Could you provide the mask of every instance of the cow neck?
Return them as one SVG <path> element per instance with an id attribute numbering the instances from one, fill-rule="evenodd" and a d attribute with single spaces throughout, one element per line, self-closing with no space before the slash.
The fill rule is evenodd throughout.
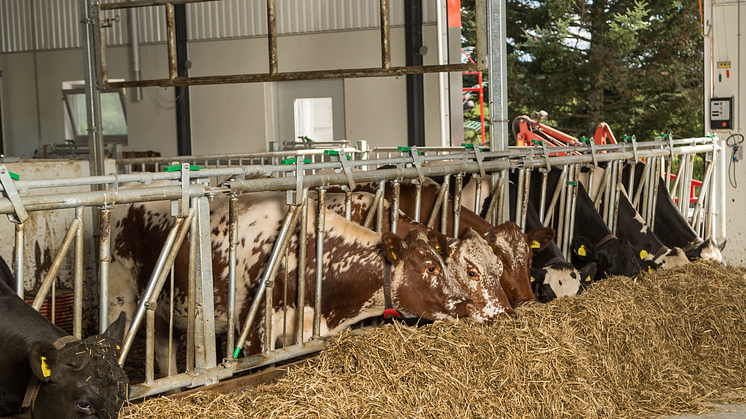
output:
<path id="1" fill-rule="evenodd" d="M 602 238 L 596 245 L 596 247 L 600 247 L 601 246 L 610 240 L 617 237 L 613 234 L 609 234 Z"/>
<path id="2" fill-rule="evenodd" d="M 385 307 L 384 314 L 384 318 L 388 319 L 392 317 L 401 318 L 400 313 L 395 309 L 393 307 L 391 295 L 391 271 L 392 267 L 390 263 L 386 260 L 384 260 L 384 282 L 383 286 Z"/>
<path id="3" fill-rule="evenodd" d="M 664 254 L 670 249 L 664 245 L 663 244 L 655 254 L 652 259 L 654 261 L 658 258 Z"/>
<path id="4" fill-rule="evenodd" d="M 697 236 L 692 240 L 688 242 L 684 250 L 688 250 L 693 249 L 704 243 L 704 241 L 701 237 Z"/>
<path id="5" fill-rule="evenodd" d="M 564 258 L 557 256 L 548 261 L 543 265 L 546 267 L 548 267 L 555 263 L 559 263 L 561 262 L 563 263 L 567 261 Z"/>
<path id="6" fill-rule="evenodd" d="M 41 382 L 36 375 L 32 373 L 31 378 L 27 387 L 27 388 L 22 405 L 22 408 L 30 407 L 32 411 L 37 396 L 41 386 Z M 60 338 L 53 343 L 53 344 L 58 351 L 60 350 L 69 343 L 80 340 L 72 336 L 68 335 Z"/>

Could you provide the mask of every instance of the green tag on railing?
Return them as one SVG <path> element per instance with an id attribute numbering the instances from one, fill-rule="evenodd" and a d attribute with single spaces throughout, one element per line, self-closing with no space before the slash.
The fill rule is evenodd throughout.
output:
<path id="1" fill-rule="evenodd" d="M 541 145 L 543 142 L 542 140 L 534 139 L 530 141 L 532 142 L 532 143 Z"/>
<path id="2" fill-rule="evenodd" d="M 337 156 L 339 156 L 339 152 L 336 150 L 325 150 L 324 153 L 328 155 Z M 346 154 L 347 160 L 351 160 L 351 156 Z"/>
<path id="3" fill-rule="evenodd" d="M 172 172 L 181 170 L 181 164 L 175 164 L 173 165 L 166 166 L 162 169 L 167 172 Z M 190 170 L 197 171 L 201 169 L 199 166 L 194 165 L 190 165 Z"/>
<path id="4" fill-rule="evenodd" d="M 411 152 L 411 147 L 408 147 L 400 146 L 396 148 L 400 151 L 407 152 Z M 418 155 L 422 155 L 422 152 L 418 150 Z"/>
<path id="5" fill-rule="evenodd" d="M 297 160 L 297 158 L 289 158 L 281 161 L 281 164 L 285 165 L 296 164 Z M 311 159 L 303 159 L 303 163 L 309 164 L 313 162 L 312 161 Z"/>
<path id="6" fill-rule="evenodd" d="M 582 136 L 577 139 L 581 142 L 583 142 L 587 143 L 591 141 L 591 139 L 587 137 Z"/>
<path id="7" fill-rule="evenodd" d="M 567 181 L 566 183 L 567 185 L 576 186 L 578 185 L 578 182 L 576 181 Z"/>
<path id="8" fill-rule="evenodd" d="M 14 180 L 19 180 L 20 178 L 18 174 L 8 171 L 9 176 Z"/>
<path id="9" fill-rule="evenodd" d="M 241 349 L 238 347 L 237 346 L 234 350 L 233 358 L 238 358 L 238 356 L 240 353 Z"/>
<path id="10" fill-rule="evenodd" d="M 470 143 L 462 143 L 461 146 L 465 148 L 471 148 L 473 149 L 475 145 L 476 144 Z"/>

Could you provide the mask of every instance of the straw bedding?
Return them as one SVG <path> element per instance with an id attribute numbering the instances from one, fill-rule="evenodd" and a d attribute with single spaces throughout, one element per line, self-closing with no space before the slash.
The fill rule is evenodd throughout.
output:
<path id="1" fill-rule="evenodd" d="M 640 275 L 637 279 L 614 277 L 595 284 L 582 295 L 518 309 L 518 317 L 485 327 L 469 320 L 415 327 L 392 323 L 361 334 L 344 333 L 332 339 L 325 350 L 303 367 L 293 369 L 275 383 L 229 395 L 198 393 L 181 400 L 158 398 L 124 408 L 122 418 L 332 418 L 644 418 L 687 411 L 703 412 L 711 402 L 746 402 L 746 279 L 743 271 L 713 263 L 694 263 L 679 269 Z"/>

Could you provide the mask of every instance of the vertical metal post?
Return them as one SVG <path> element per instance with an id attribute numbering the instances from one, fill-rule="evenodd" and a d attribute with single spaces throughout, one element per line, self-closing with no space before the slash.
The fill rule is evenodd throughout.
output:
<path id="1" fill-rule="evenodd" d="M 389 6 L 389 0 L 380 0 L 380 11 L 381 27 L 382 69 L 387 70 L 390 68 L 391 62 L 390 29 Z"/>
<path id="2" fill-rule="evenodd" d="M 324 248 L 325 226 L 325 197 L 326 191 L 323 187 L 318 190 L 318 203 L 316 233 L 316 277 L 314 299 L 314 315 L 312 339 L 317 340 L 321 338 L 320 332 L 321 312 L 321 300 L 324 265 Z M 380 215 L 384 213 L 383 205 L 379 205 L 379 211 Z"/>
<path id="3" fill-rule="evenodd" d="M 561 243 L 566 259 L 570 259 L 569 248 L 570 238 L 572 234 L 570 229 L 572 216 L 572 210 L 573 198 L 577 192 L 574 183 L 577 177 L 576 171 L 577 165 L 570 165 L 568 168 L 568 176 L 569 180 L 566 184 L 566 191 L 564 210 L 564 222 L 562 228 L 563 235 Z"/>
<path id="4" fill-rule="evenodd" d="M 524 177 L 523 196 L 523 202 L 521 203 L 522 209 L 520 214 L 520 218 L 516 217 L 516 218 L 521 220 L 519 225 L 525 232 L 526 224 L 526 215 L 528 211 L 529 199 L 529 194 L 531 183 L 531 179 L 532 173 L 531 169 L 526 169 Z"/>
<path id="5" fill-rule="evenodd" d="M 377 219 L 376 230 L 379 234 L 383 233 L 383 224 L 385 208 L 385 185 L 386 183 L 384 179 L 379 182 L 379 187 L 377 192 L 381 190 L 380 196 L 378 196 L 378 202 Z"/>
<path id="6" fill-rule="evenodd" d="M 390 213 L 390 231 L 396 235 L 398 224 L 398 219 L 400 204 L 400 179 L 395 179 L 391 181 L 392 189 Z"/>
<path id="7" fill-rule="evenodd" d="M 84 71 L 88 133 L 90 172 L 92 176 L 104 175 L 103 160 L 103 135 L 101 119 L 101 113 L 100 94 L 95 84 L 97 74 L 101 69 L 97 70 L 96 53 L 99 49 L 100 38 L 94 36 L 99 20 L 99 7 L 92 7 L 92 0 L 80 0 L 80 32 L 84 63 Z"/>
<path id="8" fill-rule="evenodd" d="M 231 194 L 229 204 L 229 276 L 228 299 L 227 343 L 226 341 L 227 353 L 230 359 L 233 355 L 233 348 L 235 347 L 236 307 L 237 246 L 238 244 L 238 198 L 236 194 Z"/>
<path id="9" fill-rule="evenodd" d="M 539 209 L 539 219 L 544 220 L 545 209 L 546 201 L 546 194 L 548 178 L 548 171 L 544 168 L 540 169 L 542 174 L 541 193 Z"/>
<path id="10" fill-rule="evenodd" d="M 77 207 L 75 210 L 75 218 L 79 221 L 80 225 L 75 234 L 74 280 L 73 303 L 74 312 L 73 320 L 73 334 L 77 339 L 82 339 L 82 319 L 83 313 L 82 309 L 83 301 L 83 278 L 84 238 L 84 207 Z"/>
<path id="11" fill-rule="evenodd" d="M 306 285 L 307 249 L 308 237 L 308 187 L 303 190 L 303 203 L 302 201 L 298 239 L 298 246 L 299 244 L 297 269 L 298 273 L 297 282 L 296 321 L 295 325 L 296 335 L 296 344 L 303 344 L 304 320 Z"/>
<path id="12" fill-rule="evenodd" d="M 154 380 L 154 362 L 155 352 L 154 348 L 155 314 L 155 309 L 158 303 L 146 303 L 146 339 L 145 362 L 145 379 L 146 383 L 152 383 Z"/>
<path id="13" fill-rule="evenodd" d="M 570 225 L 568 230 L 565 249 L 566 249 L 566 259 L 569 260 L 570 258 L 570 248 L 569 244 L 574 236 L 574 228 L 576 221 L 577 196 L 578 190 L 578 185 L 580 174 L 580 166 L 576 164 L 575 167 L 574 186 L 572 190 L 570 212 L 569 216 L 570 220 Z"/>
<path id="14" fill-rule="evenodd" d="M 24 251 L 25 239 L 24 241 L 25 223 L 15 223 L 15 247 L 14 251 L 16 286 L 16 292 L 23 300 L 24 296 Z"/>
<path id="15" fill-rule="evenodd" d="M 564 230 L 565 226 L 565 209 L 567 198 L 567 179 L 570 178 L 568 165 L 564 165 L 563 170 L 562 181 L 557 186 L 560 192 L 559 199 L 559 207 L 558 216 L 556 222 L 556 237 L 557 243 L 562 243 L 565 232 Z"/>
<path id="16" fill-rule="evenodd" d="M 663 172 L 664 162 L 664 157 L 657 157 L 657 164 L 656 171 L 653 176 L 652 181 L 652 186 L 653 192 L 652 199 L 649 212 L 648 224 L 651 231 L 654 229 L 656 214 L 657 201 L 660 184 L 661 173 Z"/>
<path id="17" fill-rule="evenodd" d="M 107 207 L 102 207 L 100 215 L 99 242 L 99 273 L 100 277 L 99 284 L 99 297 L 100 301 L 99 314 L 99 333 L 104 333 L 108 325 L 109 278 L 110 252 L 111 226 L 111 209 Z"/>
<path id="18" fill-rule="evenodd" d="M 443 198 L 441 204 L 442 205 L 441 212 L 441 233 L 447 235 L 448 217 L 450 211 L 448 203 L 449 199 L 450 179 L 450 175 L 445 175 L 443 183 L 441 187 L 445 189 L 443 194 Z"/>
<path id="19" fill-rule="evenodd" d="M 214 315 L 214 295 L 212 264 L 212 254 L 209 199 L 206 195 L 192 198 L 192 205 L 196 210 L 195 219 L 198 224 L 197 237 L 193 238 L 197 243 L 196 287 L 195 291 L 197 308 L 196 313 L 196 343 L 197 353 L 195 366 L 198 373 L 217 366 L 216 361 Z"/>
<path id="20" fill-rule="evenodd" d="M 458 173 L 455 177 L 456 184 L 455 185 L 455 194 L 453 206 L 453 232 L 452 237 L 458 239 L 459 237 L 460 226 L 461 206 L 462 208 L 461 202 L 463 187 L 463 173 Z"/>
<path id="21" fill-rule="evenodd" d="M 612 233 L 616 234 L 617 230 L 618 218 L 619 202 L 621 198 L 621 191 L 623 179 L 623 166 L 622 168 L 623 161 L 616 161 L 614 187 L 612 197 L 613 195 L 613 203 L 614 201 L 612 216 Z"/>
<path id="22" fill-rule="evenodd" d="M 482 200 L 481 196 L 482 188 L 482 178 L 480 174 L 475 174 L 473 178 L 476 184 L 475 193 L 475 200 L 474 205 L 475 211 L 474 211 L 477 215 L 481 214 L 481 210 Z"/>
<path id="23" fill-rule="evenodd" d="M 197 247 L 198 225 L 197 221 L 191 218 L 189 228 L 189 246 L 188 250 L 189 254 L 188 269 L 188 298 L 187 321 L 187 342 L 186 365 L 186 371 L 191 373 L 195 371 L 196 347 L 196 300 L 197 252 Z"/>
<path id="24" fill-rule="evenodd" d="M 166 23 L 167 39 L 168 61 L 169 79 L 174 80 L 178 75 L 176 51 L 175 19 L 174 8 L 173 4 L 168 3 L 165 5 L 166 9 Z"/>
<path id="25" fill-rule="evenodd" d="M 492 151 L 499 151 L 508 150 L 508 123 L 507 78 L 506 3 L 501 1 L 487 1 L 486 5 L 487 13 L 487 28 L 490 50 L 488 55 L 489 63 L 489 96 L 491 147 Z M 481 11 L 477 8 L 477 17 Z M 475 4 L 480 7 L 481 1 Z"/>
<path id="26" fill-rule="evenodd" d="M 415 203 L 414 222 L 420 222 L 421 214 L 421 204 L 422 190 L 422 186 L 418 180 L 415 184 Z"/>
<path id="27" fill-rule="evenodd" d="M 516 198 L 516 202 L 513 204 L 515 208 L 515 222 L 521 227 L 519 218 L 521 213 L 523 200 L 524 190 L 524 180 L 525 174 L 524 169 L 517 169 L 518 173 L 518 179 L 516 187 L 517 191 Z"/>
<path id="28" fill-rule="evenodd" d="M 277 74 L 278 70 L 277 40 L 276 25 L 276 19 L 275 0 L 267 0 L 267 10 L 268 32 L 269 65 L 269 74 Z"/>

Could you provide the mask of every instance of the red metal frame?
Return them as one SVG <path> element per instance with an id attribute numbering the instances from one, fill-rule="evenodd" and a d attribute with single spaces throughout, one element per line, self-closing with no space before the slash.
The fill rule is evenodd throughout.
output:
<path id="1" fill-rule="evenodd" d="M 692 179 L 690 183 L 690 192 L 689 203 L 694 205 L 698 201 L 698 197 L 696 194 L 696 188 L 701 187 L 703 182 L 695 179 Z M 669 174 L 670 179 L 674 182 L 676 178 L 676 174 Z M 674 202 L 678 203 L 678 196 L 673 197 Z"/>
<path id="2" fill-rule="evenodd" d="M 477 71 L 473 72 L 463 72 L 462 75 L 478 75 L 478 88 L 462 88 L 462 92 L 479 92 L 480 110 L 480 114 L 482 145 L 486 144 L 485 123 L 484 102 L 483 79 L 483 75 L 481 71 Z M 470 62 L 474 63 L 474 60 L 461 48 L 462 53 L 468 58 Z"/>
<path id="3" fill-rule="evenodd" d="M 567 146 L 584 145 L 584 143 L 572 136 L 544 124 L 534 121 L 525 115 L 517 118 L 519 130 L 516 134 L 516 146 L 531 146 L 534 141 L 541 141 L 545 142 L 550 146 Z M 595 143 L 600 145 L 609 144 L 618 144 L 608 124 L 601 122 L 598 127 L 593 139 Z M 562 156 L 567 153 L 555 153 Z"/>

